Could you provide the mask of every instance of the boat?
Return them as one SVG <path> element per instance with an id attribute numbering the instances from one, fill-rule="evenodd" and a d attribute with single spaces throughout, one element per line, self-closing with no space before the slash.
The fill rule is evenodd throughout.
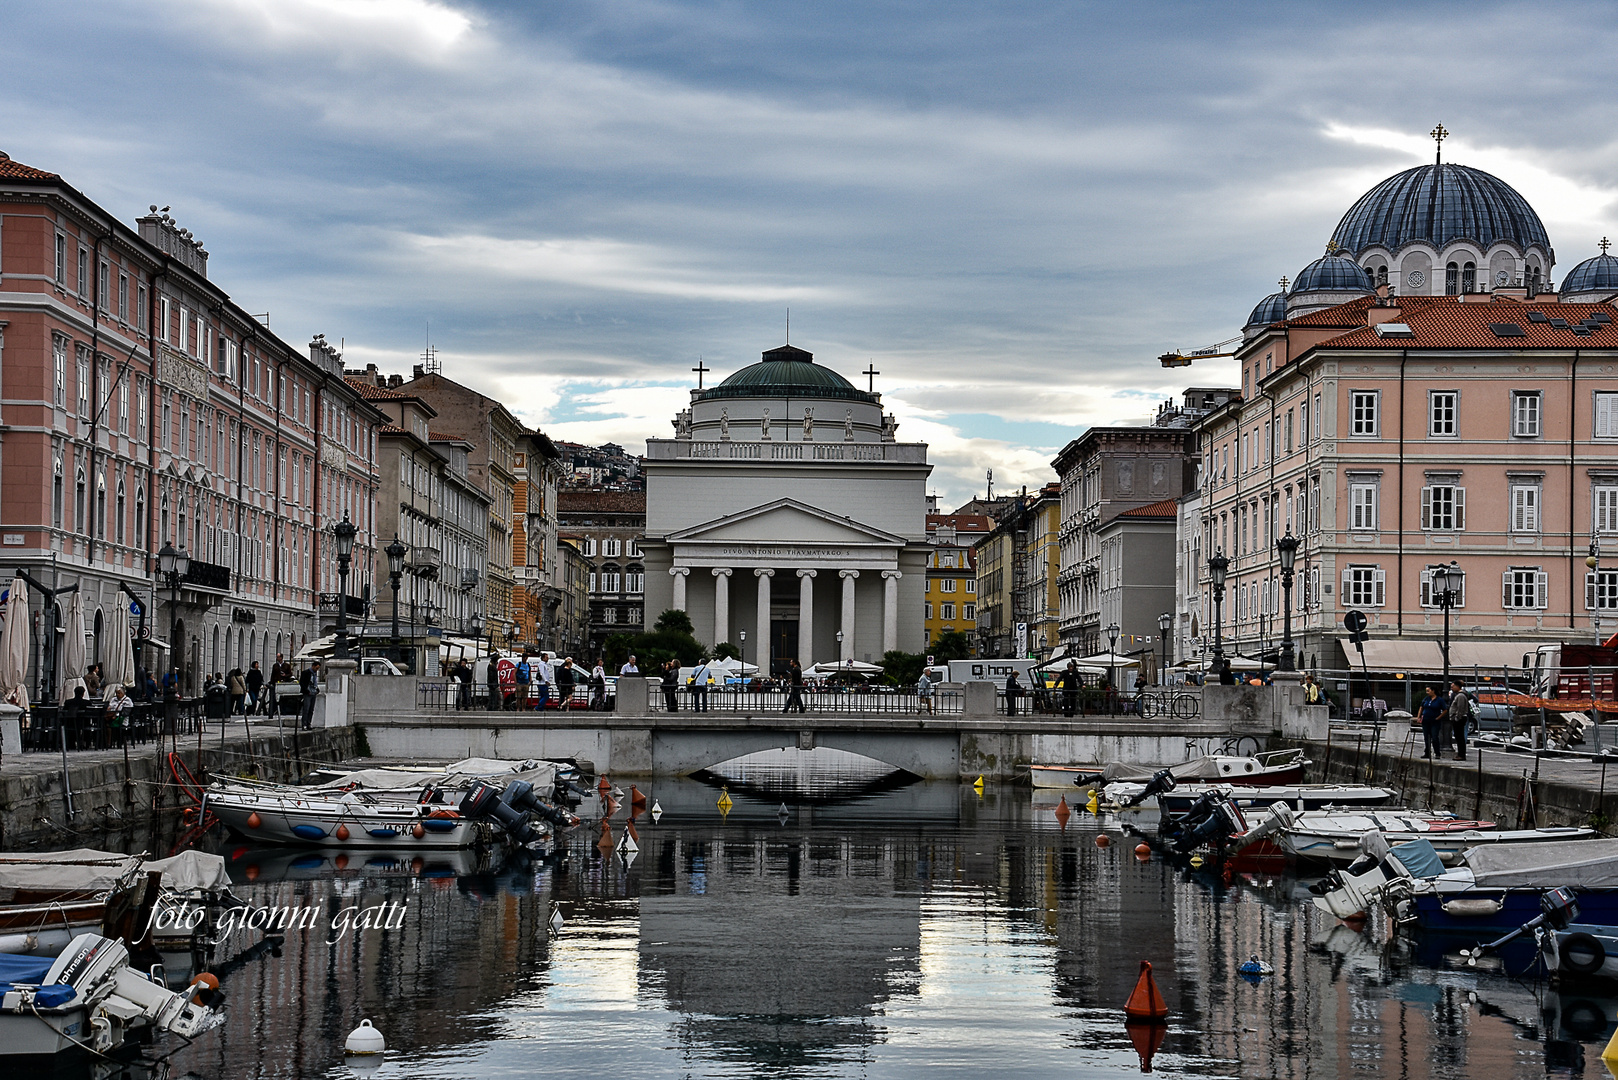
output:
<path id="1" fill-rule="evenodd" d="M 1306 784 L 1254 786 L 1194 783 L 1176 785 L 1173 789 L 1155 792 L 1156 802 L 1164 815 L 1182 814 L 1206 794 L 1216 793 L 1232 799 L 1243 811 L 1266 809 L 1277 803 L 1284 803 L 1299 811 L 1359 807 L 1381 807 L 1393 799 L 1396 793 L 1391 789 L 1362 785 L 1338 784 Z M 1104 792 L 1108 800 L 1121 808 L 1137 794 L 1143 785 L 1121 782 L 1108 785 Z"/>
<path id="2" fill-rule="evenodd" d="M 1045 789 L 1066 789 L 1099 782 L 1103 777 L 1104 765 L 1070 764 L 1068 765 L 1030 765 L 1029 772 L 1031 785 L 1036 788 Z"/>
<path id="3" fill-rule="evenodd" d="M 1608 923 L 1574 922 L 1564 928 L 1542 934 L 1540 940 L 1540 958 L 1547 972 L 1564 979 L 1595 979 L 1618 980 L 1618 927 Z"/>
<path id="4" fill-rule="evenodd" d="M 1428 841 L 1444 864 L 1454 864 L 1465 850 L 1485 845 L 1506 845 L 1593 838 L 1594 830 L 1574 827 L 1501 831 L 1494 822 L 1458 818 L 1450 813 L 1405 809 L 1325 810 L 1294 813 L 1284 802 L 1271 807 L 1270 814 L 1280 819 L 1278 834 L 1280 846 L 1296 857 L 1351 864 L 1364 853 L 1363 839 L 1367 833 L 1381 833 L 1389 846 L 1420 838 Z"/>
<path id="5" fill-rule="evenodd" d="M 1034 787 L 1061 788 L 1128 782 L 1144 783 L 1166 770 L 1180 783 L 1225 783 L 1246 786 L 1301 784 L 1306 767 L 1312 763 L 1301 748 L 1289 748 L 1243 756 L 1219 754 L 1205 755 L 1173 766 L 1152 766 L 1118 763 L 1106 765 L 1030 765 L 1030 780 Z"/>
<path id="6" fill-rule="evenodd" d="M 195 999 L 205 986 L 199 982 L 178 993 L 164 986 L 161 966 L 146 974 L 130 966 L 128 949 L 122 942 L 91 933 L 78 934 L 58 956 L 0 955 L 0 1058 L 42 1057 L 82 1050 L 104 1055 L 124 1044 L 126 1036 L 140 1030 L 171 1031 L 189 1040 L 223 1019 Z"/>

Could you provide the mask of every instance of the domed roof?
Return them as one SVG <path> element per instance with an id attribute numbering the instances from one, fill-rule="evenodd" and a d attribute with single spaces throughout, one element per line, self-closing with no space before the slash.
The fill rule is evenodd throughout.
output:
<path id="1" fill-rule="evenodd" d="M 1564 295 L 1568 294 L 1590 292 L 1618 292 L 1618 258 L 1604 253 L 1577 264 L 1564 278 L 1560 291 Z"/>
<path id="2" fill-rule="evenodd" d="M 1536 212 L 1516 190 L 1494 176 L 1477 169 L 1446 163 L 1414 167 L 1382 181 L 1358 200 L 1342 218 L 1331 240 L 1355 258 L 1371 245 L 1381 245 L 1391 250 L 1411 241 L 1425 241 L 1439 248 L 1456 239 L 1469 239 L 1486 248 L 1497 241 L 1510 241 L 1523 250 L 1536 243 L 1550 253 L 1551 247 L 1545 229 Z"/>
<path id="3" fill-rule="evenodd" d="M 788 345 L 763 352 L 761 362 L 747 366 L 734 373 L 717 386 L 700 392 L 699 399 L 778 397 L 801 397 L 876 402 L 875 396 L 859 390 L 832 369 L 813 363 L 813 353 Z"/>
<path id="4" fill-rule="evenodd" d="M 1311 263 L 1301 270 L 1291 287 L 1289 295 L 1313 292 L 1373 292 L 1375 287 L 1367 273 L 1349 257 L 1336 254 L 1328 254 Z"/>
<path id="5" fill-rule="evenodd" d="M 1261 325 L 1268 325 L 1275 322 L 1282 321 L 1286 318 L 1286 293 L 1278 292 L 1266 297 L 1255 307 L 1244 325 L 1244 329 Z"/>

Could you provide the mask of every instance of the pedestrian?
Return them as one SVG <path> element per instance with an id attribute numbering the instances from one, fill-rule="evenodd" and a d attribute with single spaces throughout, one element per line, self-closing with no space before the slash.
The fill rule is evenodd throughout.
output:
<path id="1" fill-rule="evenodd" d="M 782 713 L 787 713 L 795 710 L 801 714 L 807 711 L 803 700 L 802 693 L 804 679 L 800 663 L 796 660 L 791 660 L 788 673 L 789 693 Z"/>
<path id="2" fill-rule="evenodd" d="M 1062 690 L 1063 708 L 1063 716 L 1068 717 L 1073 717 L 1076 711 L 1081 679 L 1075 662 L 1070 660 L 1060 677 L 1060 685 Z"/>
<path id="3" fill-rule="evenodd" d="M 679 661 L 675 659 L 671 659 L 662 667 L 661 686 L 665 701 L 666 711 L 673 713 L 678 711 L 677 697 Z"/>
<path id="4" fill-rule="evenodd" d="M 1320 687 L 1314 676 L 1311 674 L 1304 677 L 1304 684 L 1305 704 L 1310 705 L 1316 705 L 1321 704 L 1321 692 Z"/>
<path id="5" fill-rule="evenodd" d="M 306 730 L 312 728 L 312 723 L 316 700 L 321 692 L 320 675 L 320 660 L 312 660 L 309 667 L 300 675 L 299 684 L 302 696 L 300 720 L 301 726 Z"/>
<path id="6" fill-rule="evenodd" d="M 529 654 L 524 650 L 515 669 L 516 700 L 518 709 L 524 708 L 529 699 L 533 670 L 533 666 L 530 662 Z"/>
<path id="7" fill-rule="evenodd" d="M 234 716 L 244 713 L 247 690 L 245 677 L 240 668 L 236 667 L 231 669 L 227 676 L 227 686 L 230 704 L 230 715 Z"/>
<path id="8" fill-rule="evenodd" d="M 456 688 L 456 709 L 462 711 L 472 709 L 472 689 L 473 671 L 462 655 L 451 669 L 451 675 L 455 682 Z"/>
<path id="9" fill-rule="evenodd" d="M 257 660 L 253 660 L 245 674 L 244 683 L 247 692 L 246 715 L 256 715 L 260 711 L 263 699 L 264 675 Z"/>
<path id="10" fill-rule="evenodd" d="M 568 656 L 556 671 L 556 684 L 559 708 L 565 709 L 571 707 L 572 699 L 577 679 L 577 671 L 574 666 L 572 658 Z"/>
<path id="11" fill-rule="evenodd" d="M 918 706 L 918 712 L 925 713 L 930 715 L 934 712 L 933 689 L 933 683 L 924 667 L 919 677 L 917 684 Z"/>
<path id="12" fill-rule="evenodd" d="M 204 707 L 206 719 L 224 721 L 229 716 L 229 696 L 225 681 L 219 673 L 215 673 L 208 678 L 204 691 Z"/>
<path id="13" fill-rule="evenodd" d="M 95 698 L 100 696 L 102 682 L 97 665 L 92 664 L 85 669 L 84 679 L 87 697 Z"/>
<path id="14" fill-rule="evenodd" d="M 270 675 L 267 694 L 266 715 L 273 715 L 279 712 L 279 702 L 280 686 L 295 682 L 294 668 L 285 658 L 283 653 L 278 653 Z"/>
<path id="15" fill-rule="evenodd" d="M 1237 680 L 1229 659 L 1221 659 L 1218 677 L 1220 685 L 1237 685 Z"/>
<path id="16" fill-rule="evenodd" d="M 1005 693 L 1007 712 L 1008 717 L 1018 715 L 1018 701 L 1022 693 L 1022 689 L 1017 671 L 1013 669 L 1007 676 L 1005 687 Z"/>
<path id="17" fill-rule="evenodd" d="M 639 675 L 636 656 L 631 654 L 628 658 L 625 664 L 622 665 L 619 672 L 620 676 L 634 676 Z"/>
<path id="18" fill-rule="evenodd" d="M 1435 755 L 1441 757 L 1445 734 L 1443 728 L 1447 714 L 1447 703 L 1434 686 L 1427 686 L 1424 691 L 1424 696 L 1420 706 L 1420 717 L 1424 740 L 1424 759 L 1432 759 Z"/>
<path id="19" fill-rule="evenodd" d="M 120 685 L 116 689 L 107 706 L 109 733 L 115 738 L 119 747 L 125 747 L 134 703 L 127 693 L 124 687 Z"/>
<path id="20" fill-rule="evenodd" d="M 602 662 L 598 660 L 590 671 L 591 710 L 606 711 L 606 674 Z"/>
<path id="21" fill-rule="evenodd" d="M 537 700 L 534 706 L 535 711 L 542 711 L 547 707 L 552 687 L 556 681 L 554 670 L 550 661 L 552 654 L 541 652 L 533 668 L 533 675 Z"/>
<path id="22" fill-rule="evenodd" d="M 708 666 L 706 663 L 694 669 L 687 682 L 692 710 L 698 712 L 707 711 L 708 689 L 713 680 Z"/>
<path id="23" fill-rule="evenodd" d="M 1453 736 L 1456 753 L 1455 760 L 1466 760 L 1467 756 L 1466 740 L 1469 726 L 1474 716 L 1473 700 L 1459 681 L 1452 681 L 1450 685 L 1451 690 L 1448 708 L 1448 722 Z"/>

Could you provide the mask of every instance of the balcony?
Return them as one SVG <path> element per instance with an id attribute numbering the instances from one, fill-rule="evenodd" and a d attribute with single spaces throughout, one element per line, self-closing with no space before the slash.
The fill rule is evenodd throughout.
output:
<path id="1" fill-rule="evenodd" d="M 334 615 L 338 612 L 340 596 L 336 593 L 320 593 L 318 596 L 320 613 Z M 365 600 L 361 597 L 350 595 L 346 597 L 348 617 L 363 619 L 366 614 L 367 606 Z"/>
<path id="2" fill-rule="evenodd" d="M 411 551 L 409 558 L 409 565 L 411 572 L 422 578 L 429 579 L 437 579 L 442 565 L 442 555 L 437 549 L 421 546 L 414 546 Z"/>
<path id="3" fill-rule="evenodd" d="M 185 587 L 206 592 L 221 593 L 229 593 L 231 586 L 231 572 L 228 566 L 210 563 L 191 558 L 189 564 L 189 568 L 181 580 Z"/>

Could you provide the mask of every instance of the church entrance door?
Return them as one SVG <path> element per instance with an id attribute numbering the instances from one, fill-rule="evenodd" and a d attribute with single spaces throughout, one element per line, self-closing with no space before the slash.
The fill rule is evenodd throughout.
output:
<path id="1" fill-rule="evenodd" d="M 777 677 L 784 676 L 790 671 L 790 662 L 798 656 L 798 636 L 799 624 L 797 619 L 772 619 L 770 635 L 771 649 L 770 674 Z"/>

